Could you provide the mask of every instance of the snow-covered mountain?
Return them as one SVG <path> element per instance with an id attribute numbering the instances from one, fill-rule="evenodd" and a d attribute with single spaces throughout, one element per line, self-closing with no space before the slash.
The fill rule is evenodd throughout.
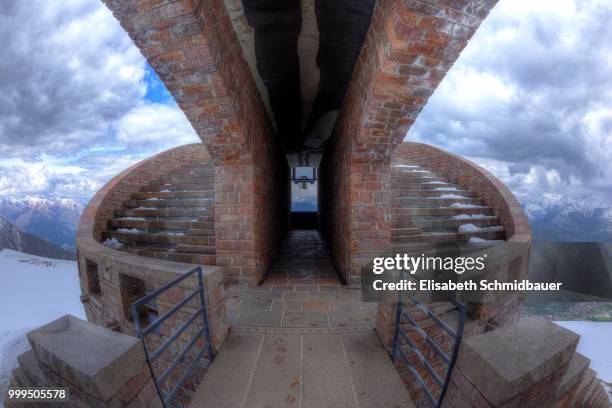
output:
<path id="1" fill-rule="evenodd" d="M 612 242 L 612 201 L 599 196 L 594 196 L 577 199 L 559 195 L 545 194 L 537 198 L 524 200 L 522 204 L 529 219 L 536 238 L 554 241 L 595 242 Z"/>
<path id="2" fill-rule="evenodd" d="M 14 250 L 30 254 L 49 258 L 70 260 L 75 259 L 75 254 L 49 242 L 37 237 L 24 232 L 9 222 L 4 218 L 0 216 L 0 249 L 7 249 Z"/>
<path id="3" fill-rule="evenodd" d="M 75 240 L 78 221 L 84 208 L 83 204 L 72 199 L 54 198 L 27 197 L 18 199 L 6 199 L 0 200 L 0 215 L 22 230 L 51 242 L 67 250 L 74 251 L 76 245 Z"/>

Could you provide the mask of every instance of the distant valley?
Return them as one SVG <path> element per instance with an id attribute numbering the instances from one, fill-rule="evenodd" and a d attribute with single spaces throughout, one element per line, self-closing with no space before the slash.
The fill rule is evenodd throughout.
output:
<path id="1" fill-rule="evenodd" d="M 84 208 L 84 204 L 72 199 L 27 197 L 18 199 L 0 199 L 0 215 L 24 232 L 31 234 L 53 243 L 68 251 L 76 251 L 76 232 L 79 218 Z"/>

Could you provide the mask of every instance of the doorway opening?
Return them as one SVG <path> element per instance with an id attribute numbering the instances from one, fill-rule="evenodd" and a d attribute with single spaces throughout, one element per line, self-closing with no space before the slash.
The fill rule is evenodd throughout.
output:
<path id="1" fill-rule="evenodd" d="M 308 229 L 318 229 L 318 224 L 317 218 L 318 211 L 317 192 L 318 194 L 317 175 L 317 169 L 313 167 L 293 167 L 291 173 L 291 229 L 297 229 L 301 230 Z"/>

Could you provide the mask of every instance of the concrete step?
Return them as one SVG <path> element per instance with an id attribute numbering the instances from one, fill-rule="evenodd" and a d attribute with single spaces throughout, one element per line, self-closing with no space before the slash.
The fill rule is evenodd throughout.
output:
<path id="1" fill-rule="evenodd" d="M 195 253 L 173 252 L 149 250 L 142 250 L 139 255 L 157 259 L 179 262 L 206 265 L 216 265 L 216 259 L 213 247 L 212 253 L 207 254 Z"/>
<path id="2" fill-rule="evenodd" d="M 482 205 L 482 199 L 470 197 L 457 197 L 441 198 L 433 197 L 429 198 L 409 197 L 394 198 L 390 202 L 398 204 L 402 207 L 407 208 L 434 207 L 432 208 L 441 207 L 447 207 L 455 203 L 477 205 Z"/>
<path id="3" fill-rule="evenodd" d="M 419 228 L 392 228 L 391 231 L 391 235 L 392 237 L 401 236 L 410 236 L 419 235 L 423 233 L 423 231 Z"/>
<path id="4" fill-rule="evenodd" d="M 151 198 L 168 199 L 179 199 L 202 198 L 214 198 L 214 190 L 210 189 L 205 190 L 191 190 L 187 191 L 183 190 L 171 191 L 147 192 L 138 192 L 133 194 L 132 198 L 136 200 L 146 200 Z"/>
<path id="5" fill-rule="evenodd" d="M 175 207 L 179 208 L 186 207 L 193 207 L 207 209 L 214 205 L 214 200 L 210 198 L 204 199 L 160 199 L 138 200 L 128 200 L 124 202 L 124 207 L 129 208 L 166 208 Z"/>
<path id="6" fill-rule="evenodd" d="M 133 233 L 128 233 L 115 231 L 111 231 L 108 235 L 117 239 L 122 242 L 145 243 L 168 244 L 175 244 L 198 245 L 209 246 L 214 245 L 214 236 L 194 236 L 170 234 L 150 234 L 145 232 Z"/>
<path id="7" fill-rule="evenodd" d="M 476 197 L 475 193 L 457 188 L 456 190 L 452 190 L 446 191 L 431 189 L 424 190 L 412 189 L 400 189 L 392 191 L 391 198 L 402 198 L 406 197 L 423 198 L 439 197 L 445 194 L 455 194 L 468 197 Z M 447 188 L 453 188 L 451 187 L 444 187 Z"/>
<path id="8" fill-rule="evenodd" d="M 132 219 L 118 218 L 111 221 L 111 226 L 115 228 L 135 228 L 139 229 L 152 228 L 174 230 L 187 230 L 193 223 L 189 221 L 176 221 L 154 220 L 148 220 L 144 218 L 142 220 L 138 219 Z M 126 217 L 129 218 L 137 218 L 135 217 Z"/>
<path id="9" fill-rule="evenodd" d="M 444 179 L 439 177 L 434 174 L 428 173 L 430 174 L 418 173 L 405 173 L 400 175 L 391 175 L 391 179 L 392 187 L 396 183 L 400 183 L 404 182 L 411 183 L 427 183 L 433 181 L 445 181 Z"/>
<path id="10" fill-rule="evenodd" d="M 174 175 L 168 175 L 153 181 L 150 185 L 179 184 L 202 184 L 212 186 L 214 185 L 215 179 L 214 175 L 200 176 Z"/>
<path id="11" fill-rule="evenodd" d="M 176 252 L 188 253 L 211 254 L 215 254 L 215 249 L 214 245 L 199 245 L 181 244 L 176 245 Z"/>
<path id="12" fill-rule="evenodd" d="M 466 214 L 470 215 L 475 214 L 493 215 L 491 209 L 485 206 L 481 206 L 474 208 L 454 208 L 446 206 L 447 207 L 410 207 L 394 209 L 393 217 L 398 217 L 407 216 L 411 217 L 418 216 L 444 216 L 449 217 L 462 214 Z"/>
<path id="13" fill-rule="evenodd" d="M 373 331 L 355 333 L 331 334 L 253 334 L 231 332 L 195 393 L 188 407 L 213 407 L 217 408 L 297 406 L 304 408 L 393 407 L 410 408 L 414 406 L 403 383 L 384 349 Z"/>
<path id="14" fill-rule="evenodd" d="M 441 181 L 431 182 L 431 181 L 423 183 L 414 183 L 409 181 L 393 182 L 391 184 L 391 192 L 397 191 L 405 189 L 418 190 L 433 190 L 439 188 L 450 187 L 454 186 L 445 180 L 441 179 Z"/>
<path id="15" fill-rule="evenodd" d="M 453 242 L 467 242 L 470 238 L 475 237 L 487 240 L 501 240 L 505 239 L 505 231 L 489 231 L 467 232 L 430 232 L 428 233 L 424 231 L 424 233 L 420 235 L 406 236 L 397 236 L 392 238 L 392 245 L 414 243 L 430 243 Z"/>
<path id="16" fill-rule="evenodd" d="M 490 215 L 489 218 L 469 218 L 455 219 L 448 217 L 426 217 L 420 218 L 412 217 L 411 222 L 416 228 L 427 229 L 455 229 L 464 224 L 472 224 L 481 227 L 489 227 L 499 225 L 499 218 Z"/>
<path id="17" fill-rule="evenodd" d="M 173 191 L 214 190 L 214 183 L 210 182 L 204 183 L 172 183 L 160 183 L 150 184 L 142 187 L 142 192 L 158 192 L 166 190 Z"/>
<path id="18" fill-rule="evenodd" d="M 213 221 L 212 217 L 214 217 L 214 208 L 210 206 L 206 208 L 178 207 L 172 208 L 159 208 L 155 207 L 151 208 L 140 208 L 124 209 L 116 213 L 116 217 L 180 217 L 199 218 L 199 222 L 206 221 Z"/>
<path id="19" fill-rule="evenodd" d="M 32 350 L 30 350 L 18 356 L 18 360 L 20 368 L 22 369 L 23 373 L 28 379 L 30 386 L 39 387 L 43 387 L 51 385 L 47 383 L 46 377 L 40 367 L 39 363 Z"/>
<path id="20" fill-rule="evenodd" d="M 36 384 L 32 383 L 26 375 L 21 367 L 18 367 L 14 369 L 12 373 L 14 378 L 22 388 L 36 387 Z"/>

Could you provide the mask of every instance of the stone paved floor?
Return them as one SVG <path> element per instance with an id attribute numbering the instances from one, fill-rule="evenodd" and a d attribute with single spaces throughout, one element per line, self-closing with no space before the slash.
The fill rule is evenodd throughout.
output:
<path id="1" fill-rule="evenodd" d="M 234 285 L 229 287 L 226 301 L 229 323 L 236 328 L 254 327 L 331 329 L 336 328 L 371 328 L 374 322 L 375 304 L 361 302 L 361 295 L 359 285 L 342 285 L 334 269 L 325 244 L 316 230 L 292 230 L 272 266 L 267 277 L 261 286 Z"/>
<path id="2" fill-rule="evenodd" d="M 241 333 L 231 332 L 196 392 L 189 407 L 240 408 L 402 408 L 414 407 L 407 391 L 385 350 L 372 330 L 366 332 L 314 334 L 271 334 Z"/>

